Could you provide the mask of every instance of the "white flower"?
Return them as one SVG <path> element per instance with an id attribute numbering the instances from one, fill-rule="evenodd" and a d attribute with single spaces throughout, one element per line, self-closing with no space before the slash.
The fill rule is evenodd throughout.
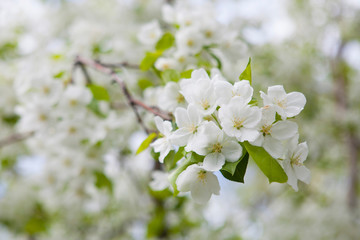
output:
<path id="1" fill-rule="evenodd" d="M 156 43 L 160 38 L 162 34 L 162 31 L 159 25 L 158 21 L 155 20 L 143 26 L 138 34 L 138 38 L 141 43 L 147 45 L 152 45 Z"/>
<path id="2" fill-rule="evenodd" d="M 261 110 L 257 107 L 251 107 L 239 97 L 235 97 L 230 100 L 229 104 L 222 106 L 219 111 L 219 117 L 221 121 L 221 125 L 225 133 L 230 136 L 235 137 L 241 142 L 246 141 L 253 141 L 259 136 L 259 132 L 256 128 L 261 119 Z"/>
<path id="3" fill-rule="evenodd" d="M 186 144 L 185 151 L 189 152 L 194 150 L 194 144 L 196 144 L 199 133 L 198 129 L 202 122 L 202 116 L 194 105 L 190 104 L 187 109 L 181 108 L 176 108 L 175 115 L 176 123 L 179 129 L 174 132 L 171 137 L 173 144 L 180 146 L 185 146 Z"/>
<path id="4" fill-rule="evenodd" d="M 189 52 L 187 53 L 194 54 L 199 53 L 203 45 L 203 37 L 198 28 L 194 27 L 187 27 L 187 28 L 180 30 L 176 33 L 176 44 L 178 48 L 182 51 Z"/>
<path id="5" fill-rule="evenodd" d="M 222 104 L 227 104 L 230 100 L 231 98 L 236 97 L 241 97 L 245 103 L 249 103 L 251 101 L 253 93 L 253 89 L 250 85 L 249 81 L 245 80 L 244 80 L 237 82 L 233 85 L 230 83 L 226 81 L 217 81 L 215 84 L 215 89 L 216 95 L 219 99 L 219 103 Z"/>
<path id="6" fill-rule="evenodd" d="M 172 112 L 178 107 L 180 106 L 184 106 L 185 108 L 185 104 L 186 102 L 184 97 L 180 92 L 180 87 L 178 83 L 174 82 L 168 82 L 164 88 L 160 93 L 160 96 L 158 96 L 158 104 L 161 109 Z"/>
<path id="7" fill-rule="evenodd" d="M 282 118 L 284 120 L 287 118 L 296 116 L 302 111 L 304 107 L 306 102 L 306 98 L 302 93 L 298 92 L 293 92 L 286 94 L 286 93 L 282 85 L 275 85 L 277 86 L 272 86 L 268 88 L 268 92 L 267 96 L 264 92 L 260 91 L 260 95 L 263 100 L 264 107 L 265 106 L 269 105 L 274 107 L 276 111 Z"/>
<path id="8" fill-rule="evenodd" d="M 157 115 L 154 119 L 157 128 L 163 136 L 155 141 L 149 146 L 154 147 L 154 152 L 160 152 L 159 162 L 163 163 L 164 159 L 172 149 L 174 149 L 170 141 L 170 137 L 172 129 L 172 124 L 168 121 L 164 121 L 158 116 Z"/>
<path id="9" fill-rule="evenodd" d="M 155 66 L 158 70 L 163 71 L 169 69 L 173 69 L 177 67 L 177 63 L 175 59 L 171 58 L 167 58 L 161 57 L 155 62 Z"/>
<path id="10" fill-rule="evenodd" d="M 259 126 L 260 133 L 259 137 L 253 142 L 250 143 L 257 146 L 263 146 L 266 151 L 274 158 L 281 158 L 284 152 L 284 147 L 282 141 L 289 139 L 293 137 L 297 134 L 298 130 L 298 126 L 295 122 L 287 121 L 288 120 L 283 121 L 279 121 L 275 123 L 275 109 L 271 107 L 266 107 L 262 109 L 262 119 L 260 123 L 260 128 Z"/>
<path id="11" fill-rule="evenodd" d="M 181 88 L 181 92 L 189 104 L 194 104 L 202 114 L 206 115 L 210 115 L 216 110 L 217 104 L 217 99 L 215 95 L 214 85 L 212 80 L 209 77 L 204 69 L 203 69 L 193 71 L 190 79 L 186 79 L 180 83 Z"/>
<path id="12" fill-rule="evenodd" d="M 222 130 L 216 126 L 214 122 L 205 122 L 199 130 L 201 137 L 198 138 L 198 141 L 193 144 L 194 147 L 193 152 L 194 150 L 197 154 L 205 156 L 203 163 L 204 170 L 212 171 L 216 171 L 221 169 L 225 162 L 225 160 L 230 162 L 234 162 L 238 160 L 242 154 L 242 149 L 241 145 L 237 142 L 226 136 Z"/>
<path id="13" fill-rule="evenodd" d="M 152 172 L 152 176 L 153 180 L 150 183 L 150 187 L 155 191 L 161 191 L 169 187 L 170 185 L 170 183 L 168 179 L 168 175 L 167 173 L 162 171 L 157 170 Z"/>
<path id="14" fill-rule="evenodd" d="M 218 180 L 215 174 L 209 171 L 207 171 L 201 166 L 197 164 L 194 164 L 187 167 L 177 178 L 176 183 L 178 190 L 182 192 L 186 192 L 190 191 L 191 195 L 195 202 L 202 204 L 208 202 L 212 194 L 219 195 L 220 187 Z"/>
<path id="15" fill-rule="evenodd" d="M 289 142 L 288 146 L 289 150 L 286 158 L 283 162 L 283 167 L 288 177 L 288 184 L 292 186 L 295 191 L 298 191 L 297 180 L 301 180 L 303 182 L 309 184 L 311 175 L 309 170 L 303 164 L 307 157 L 308 153 L 308 147 L 306 142 L 298 144 L 298 135 L 294 136 Z"/>
<path id="16" fill-rule="evenodd" d="M 89 104 L 92 98 L 92 95 L 89 89 L 83 86 L 75 85 L 69 85 L 64 92 L 59 103 L 60 106 L 67 110 L 76 112 L 80 109 L 84 109 L 87 104 Z"/>

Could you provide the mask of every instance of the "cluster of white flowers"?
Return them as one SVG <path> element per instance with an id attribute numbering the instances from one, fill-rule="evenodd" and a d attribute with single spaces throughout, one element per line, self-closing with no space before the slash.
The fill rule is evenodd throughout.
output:
<path id="1" fill-rule="evenodd" d="M 261 92 L 263 104 L 260 108 L 253 98 L 253 89 L 248 80 L 242 80 L 231 84 L 218 72 L 214 70 L 211 79 L 203 68 L 192 72 L 191 79 L 182 79 L 179 83 L 169 82 L 164 88 L 171 88 L 173 92 L 160 97 L 168 106 L 172 105 L 166 110 L 173 110 L 176 126 L 174 130 L 170 121 L 162 121 L 159 116 L 155 118 L 156 125 L 161 134 L 160 138 L 153 143 L 154 151 L 160 153 L 159 159 L 161 163 L 170 151 L 183 146 L 186 152 L 193 152 L 204 157 L 202 161 L 191 165 L 177 177 L 176 183 L 178 190 L 184 192 L 190 191 L 196 202 L 203 203 L 209 200 L 212 194 L 219 194 L 219 183 L 213 172 L 221 170 L 225 163 L 238 161 L 243 154 L 244 150 L 242 144 L 246 141 L 255 146 L 263 147 L 271 156 L 281 162 L 288 177 L 288 183 L 297 191 L 297 179 L 308 183 L 310 174 L 307 168 L 302 165 L 308 154 L 306 142 L 298 144 L 298 125 L 289 119 L 299 114 L 304 107 L 306 100 L 303 94 L 298 92 L 285 93 L 284 87 L 280 85 L 269 87 L 267 93 Z"/>
<path id="2" fill-rule="evenodd" d="M 174 6 L 164 5 L 162 9 L 163 21 L 176 29 L 175 36 L 175 43 L 173 47 L 158 59 L 155 63 L 156 69 L 163 71 L 167 69 L 171 69 L 182 70 L 191 67 L 196 67 L 198 61 L 197 56 L 204 49 L 215 48 L 231 52 L 236 49 L 236 53 L 242 53 L 246 51 L 247 47 L 239 38 L 238 32 L 231 29 L 225 25 L 220 23 L 216 18 L 215 10 L 213 6 L 208 6 L 200 11 L 192 8 L 186 4 L 179 3 Z M 161 37 L 163 32 L 158 21 L 155 20 L 141 27 L 138 37 L 140 42 L 148 46 L 154 46 Z"/>

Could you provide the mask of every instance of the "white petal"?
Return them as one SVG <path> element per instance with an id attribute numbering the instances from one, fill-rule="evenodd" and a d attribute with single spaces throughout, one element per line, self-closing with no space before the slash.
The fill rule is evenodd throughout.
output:
<path id="1" fill-rule="evenodd" d="M 189 129 L 185 128 L 180 128 L 171 134 L 170 140 L 172 144 L 179 146 L 185 146 L 188 142 L 189 137 L 193 134 L 187 130 Z"/>
<path id="2" fill-rule="evenodd" d="M 254 141 L 250 142 L 251 145 L 257 146 L 261 147 L 263 144 L 264 140 L 264 136 L 261 134 L 259 134 L 258 138 Z"/>
<path id="3" fill-rule="evenodd" d="M 189 166 L 181 173 L 180 173 L 176 181 L 176 185 L 179 191 L 183 192 L 187 192 L 191 190 L 191 184 L 195 181 L 196 181 L 197 176 L 197 172 L 199 168 L 197 165 L 198 164 L 194 164 Z"/>
<path id="4" fill-rule="evenodd" d="M 273 157 L 276 158 L 281 158 L 284 152 L 284 148 L 282 142 L 270 136 L 265 136 L 264 142 L 263 145 L 264 149 Z"/>
<path id="5" fill-rule="evenodd" d="M 297 165 L 293 166 L 293 168 L 295 172 L 296 177 L 303 182 L 308 184 L 310 183 L 311 175 L 310 170 L 306 168 L 306 167 L 302 165 L 303 166 L 295 166 Z"/>
<path id="6" fill-rule="evenodd" d="M 211 197 L 212 193 L 211 193 L 206 185 L 206 183 L 198 182 L 196 182 L 192 184 L 191 193 L 191 195 L 195 202 L 199 204 L 204 204 L 208 202 Z"/>
<path id="7" fill-rule="evenodd" d="M 268 107 L 264 107 L 261 109 L 262 115 L 261 125 L 270 125 L 275 121 L 275 117 L 276 113 L 275 108 L 270 106 L 266 106 Z"/>
<path id="8" fill-rule="evenodd" d="M 279 121 L 272 126 L 271 131 L 271 136 L 279 140 L 285 140 L 293 137 L 298 131 L 298 127 L 296 123 L 295 122 L 287 121 Z"/>
<path id="9" fill-rule="evenodd" d="M 208 171 L 217 171 L 221 169 L 225 162 L 225 156 L 221 153 L 210 153 L 205 156 L 203 164 L 204 169 Z"/>
<path id="10" fill-rule="evenodd" d="M 288 181 L 286 182 L 296 191 L 298 191 L 297 180 L 295 173 L 292 167 L 291 166 L 290 162 L 285 162 L 284 165 L 284 170 L 286 173 L 288 177 Z"/>
<path id="11" fill-rule="evenodd" d="M 243 124 L 246 128 L 253 128 L 257 126 L 261 120 L 262 114 L 259 108 L 257 107 L 251 107 L 247 110 L 245 118 L 246 116 L 246 118 Z"/>
<path id="12" fill-rule="evenodd" d="M 186 109 L 179 107 L 177 108 L 176 109 L 174 115 L 176 120 L 176 124 L 177 124 L 179 128 L 185 127 L 189 125 L 190 123 Z"/>
<path id="13" fill-rule="evenodd" d="M 198 125 L 199 125 L 202 119 L 202 116 L 198 110 L 193 104 L 189 104 L 187 111 L 187 114 L 191 124 Z"/>
<path id="14" fill-rule="evenodd" d="M 242 154 L 242 148 L 240 144 L 234 141 L 225 141 L 227 142 L 223 143 L 222 152 L 224 155 L 226 159 L 226 161 L 232 162 L 236 162 L 240 157 Z"/>
<path id="15" fill-rule="evenodd" d="M 162 133 L 164 133 L 163 122 L 162 118 L 161 118 L 158 116 L 157 115 L 154 119 L 157 129 Z"/>
<path id="16" fill-rule="evenodd" d="M 303 163 L 306 159 L 308 155 L 308 147 L 306 142 L 302 142 L 304 143 L 300 143 L 296 148 L 294 152 L 294 153 L 295 156 L 299 156 L 300 163 Z"/>
<path id="17" fill-rule="evenodd" d="M 209 191 L 210 189 L 212 193 L 216 195 L 219 195 L 220 191 L 220 187 L 218 179 L 215 174 L 214 174 L 211 172 L 207 172 L 206 175 L 206 180 L 209 187 Z"/>
<path id="18" fill-rule="evenodd" d="M 247 141 L 252 142 L 256 140 L 260 134 L 258 130 L 254 129 L 241 128 L 240 130 L 241 134 L 240 138 L 237 139 L 241 142 Z"/>
<path id="19" fill-rule="evenodd" d="M 274 85 L 276 86 L 272 86 L 268 87 L 268 97 L 272 99 L 276 99 L 281 100 L 285 98 L 286 98 L 286 93 L 283 86 L 281 85 Z"/>
<path id="20" fill-rule="evenodd" d="M 292 107 L 297 107 L 302 110 L 304 107 L 306 103 L 306 99 L 304 95 L 305 94 L 303 94 L 299 92 L 292 92 L 288 94 L 287 95 L 287 107 L 294 106 Z"/>

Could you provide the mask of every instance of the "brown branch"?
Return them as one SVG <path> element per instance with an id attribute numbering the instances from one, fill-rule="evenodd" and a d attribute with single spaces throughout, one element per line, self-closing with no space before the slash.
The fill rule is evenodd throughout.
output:
<path id="1" fill-rule="evenodd" d="M 140 68 L 140 66 L 135 64 L 131 64 L 127 62 L 115 63 L 116 64 L 112 63 L 105 63 L 98 60 L 95 60 L 95 61 L 103 66 L 114 69 L 123 68 L 137 69 L 138 71 Z"/>
<path id="2" fill-rule="evenodd" d="M 357 208 L 357 191 L 359 178 L 358 175 L 358 158 L 360 154 L 358 144 L 359 140 L 352 131 L 347 127 L 343 133 L 343 137 L 345 141 L 345 144 L 348 150 L 349 162 L 348 161 L 349 173 L 349 177 L 347 198 L 349 210 L 352 211 Z M 341 120 L 343 116 L 346 116 L 349 109 L 349 103 L 347 97 L 347 84 L 348 84 L 346 72 L 344 70 L 344 64 L 342 57 L 343 52 L 346 42 L 342 41 L 338 48 L 336 57 L 333 60 L 331 65 L 334 82 L 334 95 L 339 115 L 338 113 L 337 117 Z"/>
<path id="3" fill-rule="evenodd" d="M 1 140 L 0 141 L 0 148 L 4 147 L 8 145 L 22 141 L 30 137 L 34 134 L 34 132 L 31 132 L 27 133 L 16 133 L 5 138 Z"/>
<path id="4" fill-rule="evenodd" d="M 165 120 L 172 120 L 171 115 L 163 112 L 156 108 L 147 105 L 139 100 L 133 98 L 127 87 L 125 83 L 112 68 L 116 65 L 112 64 L 104 64 L 99 61 L 92 60 L 83 58 L 77 55 L 76 62 L 80 63 L 84 66 L 90 67 L 98 71 L 111 76 L 112 79 L 119 84 L 129 104 L 133 110 L 139 123 L 144 129 L 147 133 L 151 132 L 145 126 L 137 109 L 137 106 L 142 108 L 151 113 L 157 116 L 159 116 Z M 126 64 L 122 63 L 122 66 L 130 66 L 134 67 L 136 65 L 131 65 L 127 63 Z"/>

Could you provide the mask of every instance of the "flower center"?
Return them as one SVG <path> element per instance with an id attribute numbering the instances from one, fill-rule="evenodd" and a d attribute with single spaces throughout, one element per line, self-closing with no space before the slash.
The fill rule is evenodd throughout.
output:
<path id="1" fill-rule="evenodd" d="M 206 171 L 204 170 L 200 170 L 198 173 L 198 180 L 203 183 L 207 182 L 206 181 Z"/>
<path id="2" fill-rule="evenodd" d="M 183 95 L 182 94 L 178 94 L 176 98 L 177 103 L 183 103 L 185 100 Z"/>
<path id="3" fill-rule="evenodd" d="M 213 32 L 209 30 L 205 32 L 206 39 L 207 38 L 211 38 L 213 36 Z"/>
<path id="4" fill-rule="evenodd" d="M 75 106 L 79 103 L 78 102 L 76 99 L 72 99 L 69 101 L 70 105 L 71 106 Z"/>
<path id="5" fill-rule="evenodd" d="M 302 166 L 303 165 L 300 161 L 300 155 L 296 155 L 294 153 L 290 159 L 292 165 L 294 165 L 294 164 L 298 166 Z"/>
<path id="6" fill-rule="evenodd" d="M 193 40 L 189 39 L 187 42 L 187 45 L 190 47 L 192 47 L 194 44 Z"/>
<path id="7" fill-rule="evenodd" d="M 286 106 L 286 101 L 287 103 L 286 99 L 281 100 L 275 99 L 275 103 L 280 107 L 284 109 Z"/>
<path id="8" fill-rule="evenodd" d="M 208 100 L 207 99 L 203 100 L 205 99 L 201 100 L 201 102 L 200 103 L 204 110 L 210 109 L 209 108 L 210 106 Z"/>
<path id="9" fill-rule="evenodd" d="M 270 135 L 271 133 L 271 129 L 272 125 L 263 125 L 261 131 L 263 134 L 263 136 Z"/>
<path id="10" fill-rule="evenodd" d="M 243 125 L 244 119 L 234 118 L 233 121 L 233 127 L 239 130 L 242 126 L 243 128 Z"/>
<path id="11" fill-rule="evenodd" d="M 212 152 L 221 153 L 222 147 L 223 146 L 219 143 L 215 143 L 217 144 L 214 144 L 212 148 Z"/>
<path id="12" fill-rule="evenodd" d="M 197 132 L 197 126 L 193 124 L 189 127 L 189 131 L 194 134 L 195 133 Z"/>

